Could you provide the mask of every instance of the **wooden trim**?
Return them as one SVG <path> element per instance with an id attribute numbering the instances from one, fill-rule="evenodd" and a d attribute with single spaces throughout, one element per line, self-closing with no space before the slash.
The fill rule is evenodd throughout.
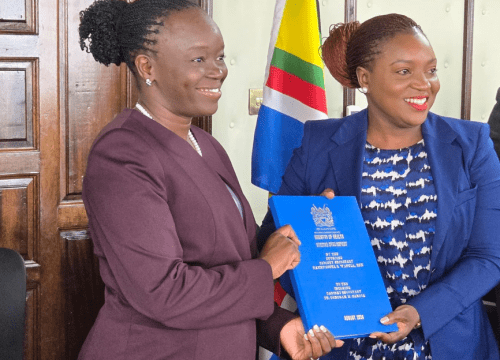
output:
<path id="1" fill-rule="evenodd" d="M 344 19 L 345 23 L 357 20 L 357 0 L 345 0 L 345 14 Z M 355 104 L 355 89 L 352 89 L 344 87 L 343 90 L 343 116 L 346 116 L 347 106 Z"/>
<path id="2" fill-rule="evenodd" d="M 463 119 L 470 120 L 471 116 L 471 98 L 472 76 L 473 45 L 473 36 L 474 14 L 474 0 L 465 0 L 464 19 L 463 58 L 462 84 L 461 105 L 461 118 Z"/>

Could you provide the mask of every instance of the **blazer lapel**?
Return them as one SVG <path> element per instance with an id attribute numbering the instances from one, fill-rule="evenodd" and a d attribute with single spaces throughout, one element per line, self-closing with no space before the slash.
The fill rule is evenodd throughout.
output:
<path id="1" fill-rule="evenodd" d="M 333 149 L 329 151 L 330 160 L 335 176 L 336 185 L 340 196 L 344 195 L 355 194 L 359 204 L 361 193 L 361 183 L 363 156 L 366 141 L 367 121 L 367 111 L 363 110 L 347 119 L 334 134 L 331 139 L 336 145 Z"/>
<path id="2" fill-rule="evenodd" d="M 231 217 L 233 222 L 243 221 L 229 191 L 224 184 L 224 181 L 229 184 L 241 200 L 241 196 L 235 188 L 238 188 L 236 178 L 227 169 L 222 162 L 217 152 L 204 132 L 200 129 L 193 127 L 193 132 L 201 148 L 203 156 L 201 156 L 184 140 L 155 121 L 145 117 L 141 123 L 158 140 L 161 145 L 180 165 L 186 172 L 198 188 L 192 191 L 198 191 L 206 200 L 210 204 L 215 204 L 219 202 L 221 198 L 226 198 L 225 202 L 235 207 L 234 211 L 228 211 L 229 216 Z"/>
<path id="3" fill-rule="evenodd" d="M 202 150 L 203 156 L 203 160 L 210 170 L 216 172 L 221 179 L 232 189 L 237 196 L 242 206 L 243 212 L 243 220 L 245 228 L 249 221 L 248 217 L 254 218 L 249 210 L 250 208 L 243 194 L 237 178 L 235 174 L 229 170 L 227 166 L 223 162 L 219 154 L 210 140 L 202 130 L 193 127 L 193 132 Z M 236 209 L 235 213 L 241 219 L 238 209 Z M 227 188 L 225 192 L 229 193 Z M 229 195 L 232 199 L 230 193 Z"/>
<path id="4" fill-rule="evenodd" d="M 462 148 L 452 141 L 456 138 L 456 132 L 437 116 L 429 112 L 428 118 L 422 127 L 422 131 L 425 143 L 425 146 L 437 195 L 437 212 L 436 229 L 431 256 L 431 267 L 434 268 L 436 259 L 442 246 L 448 229 L 455 204 L 458 188 L 458 172 L 462 165 Z"/>

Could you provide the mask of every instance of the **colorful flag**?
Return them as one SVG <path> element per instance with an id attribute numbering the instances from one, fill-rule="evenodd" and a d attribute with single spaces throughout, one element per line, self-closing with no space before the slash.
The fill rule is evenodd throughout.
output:
<path id="1" fill-rule="evenodd" d="M 254 138 L 252 158 L 252 183 L 275 194 L 279 190 L 282 176 L 294 149 L 300 145 L 303 133 L 303 123 L 308 120 L 327 119 L 327 107 L 324 86 L 323 64 L 320 55 L 321 36 L 320 32 L 317 0 L 277 0 L 269 50 L 262 104 L 259 113 Z"/>

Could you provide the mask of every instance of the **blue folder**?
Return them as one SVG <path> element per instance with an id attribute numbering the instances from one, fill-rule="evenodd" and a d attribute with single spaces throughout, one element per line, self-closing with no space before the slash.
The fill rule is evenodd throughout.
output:
<path id="1" fill-rule="evenodd" d="M 290 223 L 302 243 L 300 247 L 301 257 L 300 265 L 284 274 L 280 279 L 282 287 L 295 298 L 306 331 L 316 325 L 324 325 L 339 339 L 364 337 L 374 332 L 388 332 L 397 331 L 397 325 L 382 325 L 380 319 L 392 311 L 389 300 L 360 210 L 355 197 L 336 196 L 332 201 L 322 196 L 275 196 L 270 197 L 269 203 L 277 228 Z M 289 283 L 294 290 L 290 292 Z"/>

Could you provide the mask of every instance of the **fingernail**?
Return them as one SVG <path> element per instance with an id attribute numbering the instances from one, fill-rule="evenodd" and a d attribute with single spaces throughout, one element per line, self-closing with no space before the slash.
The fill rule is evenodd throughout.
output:
<path id="1" fill-rule="evenodd" d="M 388 317 L 384 317 L 379 321 L 383 324 L 384 324 L 388 322 L 389 320 L 389 318 Z"/>
<path id="2" fill-rule="evenodd" d="M 336 345 L 342 347 L 344 345 L 344 341 L 340 340 L 336 340 Z"/>
<path id="3" fill-rule="evenodd" d="M 309 340 L 306 333 L 305 335 L 304 333 L 304 337 L 307 342 Z"/>
<path id="4" fill-rule="evenodd" d="M 369 335 L 370 338 L 374 339 L 378 338 L 374 335 L 373 334 Z"/>
<path id="5" fill-rule="evenodd" d="M 321 329 L 317 326 L 319 325 L 314 325 L 313 328 L 316 332 L 319 332 L 320 330 Z"/>
<path id="6" fill-rule="evenodd" d="M 314 337 L 314 333 L 312 329 L 310 329 L 308 333 L 309 333 L 310 336 Z"/>
<path id="7" fill-rule="evenodd" d="M 322 332 L 327 333 L 328 331 L 325 326 L 321 325 L 320 328 Z"/>

